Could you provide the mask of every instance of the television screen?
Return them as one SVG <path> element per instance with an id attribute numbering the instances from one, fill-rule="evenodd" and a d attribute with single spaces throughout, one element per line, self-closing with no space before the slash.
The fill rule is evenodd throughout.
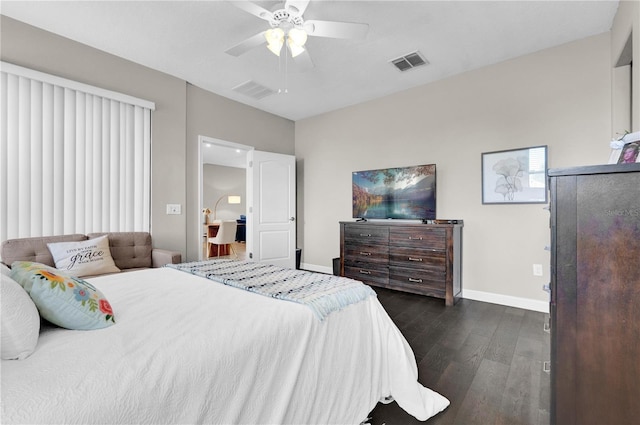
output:
<path id="1" fill-rule="evenodd" d="M 436 164 L 414 166 L 352 172 L 352 179 L 353 217 L 364 219 L 411 219 L 434 220 L 436 216 Z"/>

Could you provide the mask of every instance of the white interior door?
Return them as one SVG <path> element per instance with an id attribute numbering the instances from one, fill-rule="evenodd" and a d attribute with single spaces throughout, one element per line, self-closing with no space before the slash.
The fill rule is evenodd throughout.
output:
<path id="1" fill-rule="evenodd" d="M 262 262 L 289 268 L 295 268 L 296 260 L 296 197 L 295 156 L 257 151 L 248 152 L 247 175 L 247 237 L 247 257 L 248 261 Z"/>

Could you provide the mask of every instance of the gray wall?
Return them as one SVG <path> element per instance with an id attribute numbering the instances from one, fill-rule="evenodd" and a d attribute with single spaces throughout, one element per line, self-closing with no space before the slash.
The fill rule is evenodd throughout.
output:
<path id="1" fill-rule="evenodd" d="M 442 218 L 464 218 L 464 284 L 467 296 L 514 304 L 544 305 L 547 299 L 539 287 L 548 281 L 549 256 L 542 248 L 549 243 L 548 214 L 540 205 L 482 205 L 480 194 L 480 153 L 543 144 L 549 145 L 550 167 L 605 163 L 609 155 L 608 142 L 618 129 L 612 127 L 617 103 L 612 101 L 612 67 L 629 36 L 633 37 L 633 53 L 636 63 L 640 55 L 640 4 L 622 0 L 611 32 L 522 57 L 387 97 L 294 123 L 224 98 L 170 76 L 1 16 L 0 58 L 5 61 L 153 101 L 157 108 L 153 116 L 152 230 L 155 245 L 180 250 L 190 259 L 197 259 L 201 216 L 198 205 L 198 135 L 254 146 L 258 150 L 297 155 L 298 191 L 298 246 L 303 248 L 303 263 L 313 268 L 331 271 L 331 258 L 338 256 L 338 221 L 351 219 L 350 173 L 355 170 L 436 162 L 438 169 L 438 215 Z M 633 130 L 640 131 L 640 67 L 635 66 L 631 75 L 633 87 Z M 181 216 L 166 216 L 165 203 L 181 203 L 184 207 Z M 545 277 L 532 277 L 532 263 L 545 264 Z"/>
<path id="2" fill-rule="evenodd" d="M 187 218 L 186 228 L 187 246 L 187 258 L 191 260 L 197 260 L 199 251 L 200 219 L 200 213 L 197 209 L 198 201 L 198 169 L 199 165 L 198 150 L 198 136 L 204 136 L 225 141 L 232 142 L 254 147 L 258 150 L 294 155 L 294 122 L 253 108 L 214 94 L 188 83 L 187 88 L 187 133 L 186 142 L 187 164 L 186 174 L 187 188 L 187 205 L 194 206 Z"/>
<path id="3" fill-rule="evenodd" d="M 218 205 L 216 218 L 222 220 L 238 219 L 241 214 L 246 215 L 246 170 L 241 168 L 230 167 L 211 164 L 203 164 L 203 193 L 204 207 L 211 209 L 212 212 L 217 201 L 221 196 L 230 195 L 239 195 L 241 198 L 241 204 L 229 204 L 226 199 L 222 199 Z M 214 219 L 213 212 L 210 216 L 210 220 Z"/>
<path id="4" fill-rule="evenodd" d="M 464 296 L 543 309 L 549 299 L 540 287 L 549 281 L 549 253 L 543 249 L 549 242 L 549 214 L 541 204 L 525 205 L 483 205 L 481 198 L 481 153 L 548 144 L 549 166 L 554 167 L 606 163 L 610 154 L 611 124 L 611 42 L 609 32 L 463 74 L 383 98 L 296 122 L 296 158 L 302 163 L 299 190 L 302 195 L 299 200 L 299 234 L 303 239 L 303 263 L 329 268 L 332 258 L 339 255 L 339 220 L 351 220 L 351 173 L 357 170 L 436 163 L 437 167 L 437 218 L 464 220 L 463 272 Z M 544 277 L 534 277 L 531 270 L 534 263 L 544 265 Z"/>
<path id="5" fill-rule="evenodd" d="M 631 38 L 632 44 L 632 57 L 634 64 L 631 71 L 632 100 L 631 126 L 624 129 L 628 130 L 640 131 L 640 66 L 637 65 L 640 63 L 640 2 L 636 0 L 634 1 L 620 1 L 611 32 L 612 36 L 612 45 L 610 61 L 612 67 L 615 67 L 628 39 Z M 621 121 L 618 115 L 619 111 L 617 108 L 619 101 L 614 92 L 612 121 L 615 123 Z M 614 87 L 619 86 L 618 78 L 629 78 L 628 74 L 621 74 L 613 73 Z M 614 127 L 614 131 L 620 131 L 620 128 Z M 628 81 L 624 85 L 629 86 Z"/>
<path id="6" fill-rule="evenodd" d="M 185 252 L 185 215 L 166 215 L 165 204 L 170 203 L 185 205 L 185 148 L 184 139 L 186 120 L 186 85 L 184 81 L 36 28 L 4 16 L 0 16 L 1 43 L 0 48 L 0 58 L 7 62 L 155 102 L 157 108 L 152 117 L 152 165 L 151 222 L 154 245 Z"/>
<path id="7" fill-rule="evenodd" d="M 0 15 L 0 59 L 7 62 L 155 102 L 156 108 L 152 118 L 152 235 L 155 246 L 181 251 L 184 258 L 197 260 L 201 215 L 198 205 L 198 190 L 197 171 L 200 166 L 197 148 L 197 136 L 203 135 L 253 146 L 261 150 L 294 154 L 294 124 L 289 120 L 274 116 L 195 87 L 182 80 Z M 183 205 L 182 215 L 166 215 L 165 206 L 169 203 Z"/>

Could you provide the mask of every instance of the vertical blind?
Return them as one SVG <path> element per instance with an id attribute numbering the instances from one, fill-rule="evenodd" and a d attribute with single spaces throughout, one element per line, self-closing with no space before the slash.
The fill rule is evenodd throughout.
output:
<path id="1" fill-rule="evenodd" d="M 20 237 L 41 236 L 109 231 L 150 231 L 151 112 L 155 108 L 153 103 L 53 76 L 2 62 L 0 102 L 0 200 L 0 240 Z"/>

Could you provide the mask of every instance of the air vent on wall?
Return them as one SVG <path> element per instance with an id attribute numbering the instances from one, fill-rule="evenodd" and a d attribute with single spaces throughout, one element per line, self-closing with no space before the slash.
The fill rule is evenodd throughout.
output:
<path id="1" fill-rule="evenodd" d="M 406 71 L 422 65 L 430 64 L 426 59 L 425 60 L 422 56 L 418 51 L 416 51 L 406 55 L 390 61 L 395 67 L 401 71 Z"/>
<path id="2" fill-rule="evenodd" d="M 267 87 L 255 82 L 250 80 L 239 85 L 233 88 L 232 90 L 239 93 L 257 100 L 259 100 L 264 98 L 277 92 Z"/>

